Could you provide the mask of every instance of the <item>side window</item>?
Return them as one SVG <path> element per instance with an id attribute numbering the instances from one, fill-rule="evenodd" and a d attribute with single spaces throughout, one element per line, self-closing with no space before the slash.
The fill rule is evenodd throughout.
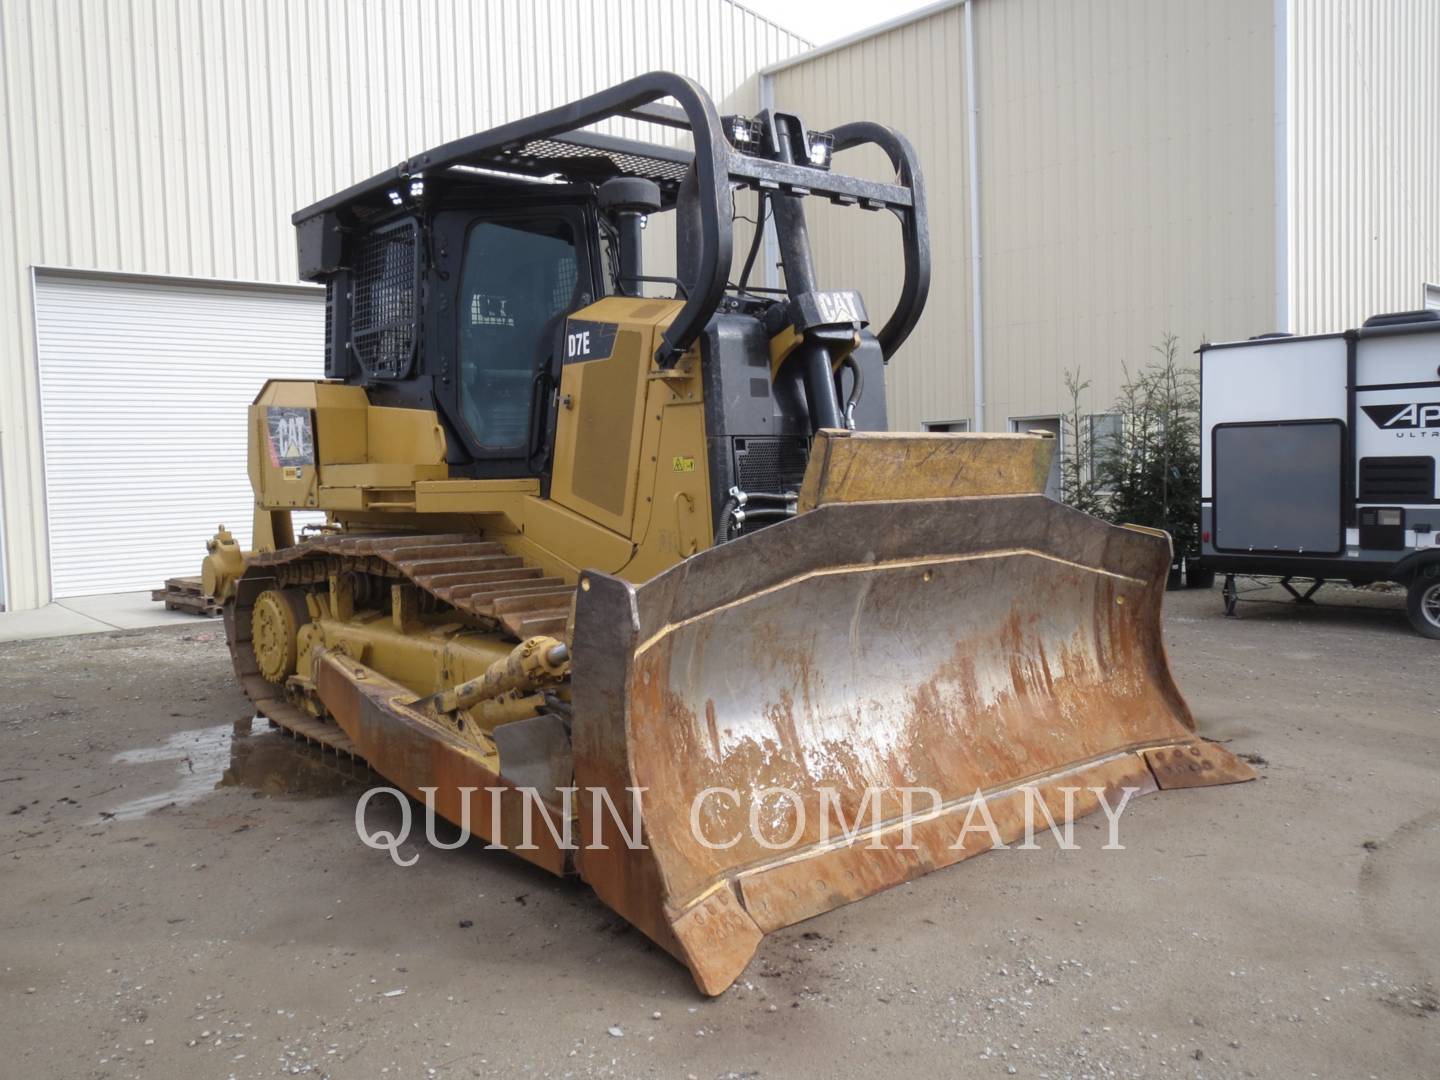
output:
<path id="1" fill-rule="evenodd" d="M 523 452 L 528 441 L 534 378 L 542 338 L 551 319 L 574 307 L 579 274 L 574 224 L 567 218 L 551 216 L 528 220 L 511 219 L 476 222 L 468 232 L 458 303 L 458 365 L 461 417 L 479 447 L 488 452 Z"/>

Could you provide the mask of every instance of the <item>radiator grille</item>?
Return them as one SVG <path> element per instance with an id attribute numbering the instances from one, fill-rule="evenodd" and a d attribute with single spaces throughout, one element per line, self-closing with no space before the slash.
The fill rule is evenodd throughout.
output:
<path id="1" fill-rule="evenodd" d="M 1431 502 L 1435 500 L 1435 459 L 1430 457 L 1413 456 L 1362 457 L 1359 469 L 1359 498 L 1364 501 L 1404 503 Z"/>
<path id="2" fill-rule="evenodd" d="M 738 487 L 747 492 L 787 493 L 798 490 L 803 479 L 808 456 L 808 441 L 802 437 L 755 437 L 735 439 L 735 471 Z"/>
<path id="3" fill-rule="evenodd" d="M 402 378 L 408 375 L 414 351 L 418 289 L 416 228 L 413 222 L 402 222 L 371 234 L 361 243 L 353 272 L 353 292 L 351 322 L 351 339 L 355 354 L 366 374 L 378 378 Z"/>

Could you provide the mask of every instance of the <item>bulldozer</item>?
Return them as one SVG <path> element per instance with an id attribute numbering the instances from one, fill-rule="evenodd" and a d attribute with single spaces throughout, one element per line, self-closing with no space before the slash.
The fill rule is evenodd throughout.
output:
<path id="1" fill-rule="evenodd" d="M 1071 821 L 1113 794 L 1244 781 L 1254 774 L 1222 747 L 1202 739 L 1168 668 L 1159 616 L 1171 549 L 1165 533 L 1104 523 L 1043 495 L 1055 439 L 1030 435 L 888 432 L 884 374 L 922 314 L 931 282 L 925 192 L 914 148 L 899 132 L 870 121 L 812 130 L 795 114 L 723 115 L 695 81 L 658 71 L 554 109 L 436 147 L 296 213 L 300 277 L 326 286 L 324 379 L 268 381 L 249 410 L 248 469 L 256 499 L 252 551 L 221 527 L 203 562 L 203 591 L 221 603 L 236 675 L 260 715 L 296 736 L 355 758 L 442 817 L 557 875 L 578 875 L 601 900 L 688 967 L 702 993 L 721 994 L 744 969 L 765 935 L 1018 837 L 1029 805 Z M 894 310 L 873 321 L 858 291 L 824 287 L 807 231 L 806 200 L 895 217 L 904 266 Z M 674 275 L 646 274 L 647 222 L 673 222 Z M 894 169 L 882 182 L 836 167 L 864 146 Z M 751 282 L 758 253 L 772 243 L 784 286 Z M 737 192 L 754 201 L 759 228 L 737 244 Z M 674 134 L 651 142 L 595 131 L 606 121 Z M 982 803 L 994 829 L 964 828 Z M 301 512 L 324 520 L 295 530 Z"/>

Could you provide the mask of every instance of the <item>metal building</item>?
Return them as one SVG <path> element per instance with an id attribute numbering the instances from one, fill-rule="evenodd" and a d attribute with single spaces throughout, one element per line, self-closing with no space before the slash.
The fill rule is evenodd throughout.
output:
<path id="1" fill-rule="evenodd" d="M 1278 330 L 1307 333 L 1357 325 L 1372 312 L 1420 307 L 1423 282 L 1440 279 L 1440 136 L 1433 110 L 1440 97 L 1440 6 L 1429 0 L 1089 0 L 961 0 L 939 4 L 856 37 L 780 62 L 762 72 L 761 96 L 822 125 L 864 113 L 910 134 L 924 163 L 931 211 L 934 275 L 929 313 L 889 371 L 892 423 L 992 430 L 1051 427 L 1068 401 L 1062 374 L 1068 368 L 1093 381 L 1084 406 L 1098 415 L 1114 400 L 1125 366 L 1140 368 L 1161 336 L 1173 332 L 1187 355 L 1201 343 Z M 878 301 L 895 276 L 891 246 L 821 228 L 814 243 L 827 280 L 852 284 Z"/>
<path id="2" fill-rule="evenodd" d="M 0 7 L 0 136 L 6 140 L 0 170 L 7 206 L 0 216 L 0 604 L 26 609 L 55 597 L 144 588 L 198 565 L 202 539 L 221 521 L 248 542 L 251 498 L 245 472 L 245 407 L 266 376 L 322 374 L 323 295 L 297 283 L 291 212 L 424 148 L 566 101 L 644 71 L 662 67 L 696 77 L 717 96 L 753 100 L 755 72 L 808 44 L 730 0 L 185 0 L 6 0 Z"/>
<path id="3" fill-rule="evenodd" d="M 1317 331 L 1357 324 L 1372 312 L 1420 306 L 1422 281 L 1440 282 L 1440 126 L 1440 4 L 1419 0 L 951 0 L 818 50 L 729 0 L 192 0 L 6 0 L 0 6 L 5 212 L 0 220 L 0 602 L 28 608 L 55 596 L 144 587 L 193 564 L 199 539 L 222 520 L 244 539 L 249 523 L 242 406 L 265 375 L 320 373 L 321 299 L 296 283 L 289 212 L 413 152 L 661 66 L 695 76 L 736 112 L 777 105 L 820 127 L 861 117 L 891 123 L 916 141 L 929 187 L 935 274 L 927 316 L 888 372 L 892 426 L 982 430 L 1057 428 L 1067 368 L 1092 382 L 1082 407 L 1100 415 L 1164 333 L 1177 334 L 1182 349 L 1270 330 Z M 843 232 L 821 207 L 811 218 L 823 280 L 862 289 L 872 310 L 887 310 L 898 275 L 885 216 L 846 214 Z"/>

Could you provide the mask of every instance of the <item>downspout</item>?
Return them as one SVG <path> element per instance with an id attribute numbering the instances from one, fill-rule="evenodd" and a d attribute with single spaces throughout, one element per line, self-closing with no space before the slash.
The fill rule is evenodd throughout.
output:
<path id="1" fill-rule="evenodd" d="M 1274 31 L 1273 52 L 1274 74 L 1274 135 L 1275 291 L 1275 331 L 1294 332 L 1294 314 L 1292 301 L 1291 222 L 1290 217 L 1293 205 L 1291 190 L 1291 152 L 1289 33 L 1290 23 L 1290 0 L 1274 0 Z"/>
<path id="2" fill-rule="evenodd" d="M 966 0 L 964 8 L 964 60 L 966 72 L 966 123 L 968 166 L 968 188 L 970 219 L 970 253 L 973 395 L 972 431 L 982 432 L 986 430 L 985 405 L 986 401 L 982 319 L 982 286 L 979 145 L 979 109 L 976 74 L 973 16 L 974 0 Z"/>

